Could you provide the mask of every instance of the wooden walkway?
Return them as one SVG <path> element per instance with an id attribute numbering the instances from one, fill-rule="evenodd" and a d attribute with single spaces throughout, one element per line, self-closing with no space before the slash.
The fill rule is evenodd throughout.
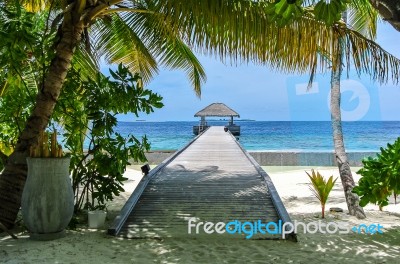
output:
<path id="1" fill-rule="evenodd" d="M 195 228 L 191 228 L 192 234 L 188 234 L 188 222 L 189 218 L 195 218 L 197 222 L 228 222 L 236 220 L 244 222 L 262 220 L 263 223 L 280 221 L 285 222 L 291 221 L 269 177 L 240 145 L 230 133 L 225 133 L 223 127 L 211 127 L 191 142 L 183 149 L 151 171 L 149 175 L 144 177 L 112 225 L 109 229 L 109 234 L 130 238 L 144 238 L 189 236 L 196 237 Z M 256 235 L 251 238 L 274 239 L 280 239 L 279 235 Z M 201 227 L 199 235 L 207 235 Z M 295 239 L 294 233 L 290 238 Z M 235 237 L 243 237 L 243 234 Z M 225 233 L 224 235 L 235 236 Z"/>

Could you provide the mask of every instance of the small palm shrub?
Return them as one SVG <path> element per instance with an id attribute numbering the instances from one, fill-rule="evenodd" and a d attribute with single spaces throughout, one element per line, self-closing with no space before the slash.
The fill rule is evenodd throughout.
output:
<path id="1" fill-rule="evenodd" d="M 320 201 L 322 213 L 322 218 L 326 217 L 325 216 L 325 206 L 328 199 L 330 193 L 337 179 L 333 180 L 333 176 L 330 176 L 326 182 L 325 178 L 317 171 L 316 173 L 312 168 L 311 172 L 311 176 L 308 172 L 306 172 L 308 176 L 310 179 L 311 184 L 310 189 L 313 193 L 318 199 Z"/>

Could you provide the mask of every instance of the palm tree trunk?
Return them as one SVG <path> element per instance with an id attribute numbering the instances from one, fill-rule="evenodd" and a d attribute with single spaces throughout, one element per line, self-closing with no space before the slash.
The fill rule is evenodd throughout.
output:
<path id="1" fill-rule="evenodd" d="M 0 150 L 0 161 L 4 166 L 6 163 L 8 158 L 9 157 L 5 154 Z M 0 169 L 1 171 L 1 166 Z"/>
<path id="2" fill-rule="evenodd" d="M 27 175 L 26 157 L 28 156 L 30 146 L 37 144 L 39 131 L 45 129 L 53 112 L 53 110 L 60 94 L 62 86 L 70 66 L 74 51 L 80 41 L 81 36 L 84 27 L 82 22 L 78 19 L 72 19 L 73 12 L 65 14 L 64 19 L 59 31 L 59 39 L 56 46 L 55 55 L 50 64 L 46 77 L 36 98 L 36 104 L 28 120 L 24 129 L 21 133 L 14 151 L 9 157 L 3 171 L 0 176 L 0 222 L 4 224 L 8 228 L 12 227 L 16 219 L 20 206 L 22 193 Z"/>
<path id="3" fill-rule="evenodd" d="M 373 7 L 378 10 L 379 13 L 383 19 L 384 20 L 390 23 L 396 30 L 400 32 L 400 10 L 398 1 L 388 0 L 369 0 Z"/>
<path id="4" fill-rule="evenodd" d="M 337 65 L 339 65 L 336 69 L 332 69 L 331 82 L 331 100 L 330 104 L 331 110 L 331 119 L 333 132 L 333 136 L 335 152 L 341 180 L 343 186 L 345 197 L 349 212 L 349 214 L 355 216 L 360 219 L 364 219 L 366 217 L 363 208 L 359 204 L 359 198 L 356 194 L 352 193 L 352 190 L 355 185 L 345 150 L 342 130 L 341 117 L 340 103 L 341 97 L 340 88 L 341 66 L 341 56 L 337 56 L 340 61 Z"/>

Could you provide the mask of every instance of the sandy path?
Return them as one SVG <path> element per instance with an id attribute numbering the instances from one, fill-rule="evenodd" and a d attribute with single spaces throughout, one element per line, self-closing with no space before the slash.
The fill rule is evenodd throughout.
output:
<path id="1" fill-rule="evenodd" d="M 299 234 L 299 242 L 295 243 L 287 241 L 259 241 L 211 238 L 166 239 L 162 240 L 147 239 L 143 240 L 126 240 L 118 239 L 106 235 L 104 230 L 90 230 L 82 228 L 75 231 L 69 230 L 66 237 L 58 240 L 45 242 L 33 241 L 29 239 L 27 233 L 18 233 L 20 239 L 14 240 L 1 233 L 0 238 L 0 263 L 154 263 L 308 263 L 400 263 L 398 259 L 400 255 L 400 205 L 390 205 L 385 208 L 386 212 L 379 212 L 376 206 L 366 206 L 368 220 L 360 221 L 345 214 L 333 215 L 328 213 L 326 221 L 344 221 L 352 225 L 363 223 L 381 223 L 384 227 L 384 233 L 372 235 L 360 234 Z M 304 170 L 311 170 L 304 167 L 264 167 L 272 179 L 293 220 L 309 222 L 317 221 L 320 213 L 319 202 L 312 196 L 308 186 L 308 180 Z M 115 211 L 120 208 L 140 179 L 140 174 L 137 167 L 132 167 L 127 173 L 129 180 L 125 186 L 127 191 L 107 208 L 115 215 Z M 340 182 L 338 180 L 326 207 L 337 207 L 346 208 Z M 318 169 L 325 176 L 338 175 L 336 168 L 324 167 Z"/>

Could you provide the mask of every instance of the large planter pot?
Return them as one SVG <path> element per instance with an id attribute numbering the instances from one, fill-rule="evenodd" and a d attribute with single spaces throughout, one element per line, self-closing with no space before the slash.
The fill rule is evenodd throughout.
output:
<path id="1" fill-rule="evenodd" d="M 28 174 L 22 196 L 21 206 L 22 210 L 22 215 L 24 222 L 30 233 L 31 239 L 44 240 L 50 240 L 65 236 L 65 229 L 68 225 L 72 217 L 74 209 L 74 197 L 71 182 L 69 176 L 69 170 L 70 158 L 27 158 L 28 170 Z"/>

